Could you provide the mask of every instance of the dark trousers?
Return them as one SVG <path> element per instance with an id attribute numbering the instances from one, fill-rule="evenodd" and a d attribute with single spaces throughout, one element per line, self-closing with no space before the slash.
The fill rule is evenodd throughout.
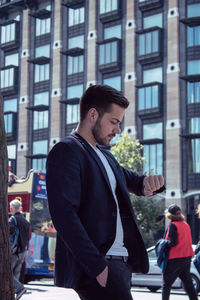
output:
<path id="1" fill-rule="evenodd" d="M 100 286 L 95 278 L 90 284 L 80 284 L 80 288 L 76 290 L 81 300 L 123 300 L 132 300 L 131 291 L 130 292 L 131 284 L 131 270 L 127 263 L 117 260 L 108 260 L 108 275 L 107 284 L 105 288 Z"/>
<path id="2" fill-rule="evenodd" d="M 178 277 L 182 280 L 184 287 L 185 290 L 188 295 L 190 300 L 198 300 L 198 299 L 190 274 L 190 269 L 191 259 L 189 258 L 181 258 L 177 259 L 172 259 L 168 261 L 166 269 L 163 275 L 163 281 L 162 296 L 162 300 L 168 300 L 169 298 L 171 287 L 174 282 Z"/>

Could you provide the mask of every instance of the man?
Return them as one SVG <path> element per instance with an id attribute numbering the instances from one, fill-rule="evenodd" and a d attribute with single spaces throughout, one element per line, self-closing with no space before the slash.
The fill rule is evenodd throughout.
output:
<path id="1" fill-rule="evenodd" d="M 30 235 L 30 226 L 29 222 L 25 219 L 21 212 L 22 210 L 22 206 L 21 202 L 17 199 L 15 199 L 10 202 L 10 210 L 12 215 L 9 220 L 9 225 L 10 235 L 15 234 L 16 229 L 16 225 L 19 231 L 19 235 L 16 248 L 12 255 L 11 259 L 14 279 L 14 288 L 17 300 L 23 295 L 26 291 L 23 284 L 19 281 L 22 265 L 24 262 L 27 248 L 28 248 L 29 239 Z"/>
<path id="2" fill-rule="evenodd" d="M 55 281 L 57 285 L 75 289 L 81 299 L 88 300 L 132 299 L 130 291 L 130 284 L 131 272 L 148 272 L 148 259 L 142 238 L 140 234 L 129 197 L 129 191 L 139 195 L 150 195 L 157 190 L 162 191 L 164 182 L 162 175 L 149 177 L 141 176 L 124 169 L 119 165 L 110 152 L 98 145 L 108 146 L 112 138 L 120 132 L 120 125 L 123 119 L 124 113 L 129 104 L 128 100 L 116 90 L 108 86 L 100 86 L 96 85 L 88 88 L 81 98 L 80 105 L 80 122 L 76 131 L 55 146 L 49 154 L 47 162 L 47 189 L 50 211 L 54 225 L 57 231 L 57 237 L 55 271 Z"/>

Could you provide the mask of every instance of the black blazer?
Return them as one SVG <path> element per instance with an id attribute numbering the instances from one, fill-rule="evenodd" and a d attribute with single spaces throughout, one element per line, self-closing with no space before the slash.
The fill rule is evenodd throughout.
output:
<path id="1" fill-rule="evenodd" d="M 77 288 L 83 275 L 88 277 L 88 280 L 93 279 L 105 268 L 107 264 L 104 256 L 110 248 L 114 241 L 116 232 L 116 220 L 117 212 L 116 205 L 106 171 L 101 161 L 96 153 L 88 143 L 80 136 L 76 132 L 67 137 L 61 142 L 55 145 L 48 155 L 47 164 L 47 191 L 50 211 L 54 225 L 57 231 L 57 237 L 55 263 L 55 285 L 73 288 Z M 124 233 L 124 242 L 129 254 L 129 263 L 132 267 L 134 272 L 138 272 L 147 273 L 149 268 L 147 253 L 141 236 L 129 197 L 129 192 L 133 192 L 137 195 L 142 195 L 143 191 L 143 180 L 144 176 L 140 176 L 121 167 L 109 151 L 101 149 L 108 161 L 116 177 L 117 183 L 117 187 L 116 192 L 118 200 Z"/>

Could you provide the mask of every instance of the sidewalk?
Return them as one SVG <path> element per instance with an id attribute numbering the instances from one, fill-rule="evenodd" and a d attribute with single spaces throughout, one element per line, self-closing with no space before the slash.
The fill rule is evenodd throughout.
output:
<path id="1" fill-rule="evenodd" d="M 23 295 L 21 299 L 24 300 L 47 300 L 45 299 L 52 300 L 62 299 L 65 300 L 80 300 L 76 293 L 73 290 L 69 289 L 59 288 L 52 285 L 36 283 L 32 283 L 24 286 L 27 288 L 27 293 Z M 151 293 L 151 292 L 147 290 L 134 288 L 132 291 L 133 299 L 136 300 L 161 300 L 161 290 L 155 293 Z M 170 300 L 185 300 L 189 298 L 181 291 L 173 291 L 173 293 L 171 293 Z"/>

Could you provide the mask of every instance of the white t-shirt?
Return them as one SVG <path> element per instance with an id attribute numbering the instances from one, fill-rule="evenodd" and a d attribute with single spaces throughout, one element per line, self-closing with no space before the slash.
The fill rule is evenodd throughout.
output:
<path id="1" fill-rule="evenodd" d="M 113 244 L 107 253 L 107 255 L 127 256 L 128 256 L 128 252 L 124 245 L 123 238 L 124 240 L 124 236 L 123 229 L 121 219 L 119 211 L 119 207 L 116 195 L 116 185 L 117 185 L 115 176 L 106 158 L 101 151 L 97 148 L 90 144 L 91 146 L 95 151 L 101 160 L 106 170 L 109 180 L 112 190 L 113 195 L 116 203 L 117 209 L 117 217 L 116 232 L 116 236 Z"/>

